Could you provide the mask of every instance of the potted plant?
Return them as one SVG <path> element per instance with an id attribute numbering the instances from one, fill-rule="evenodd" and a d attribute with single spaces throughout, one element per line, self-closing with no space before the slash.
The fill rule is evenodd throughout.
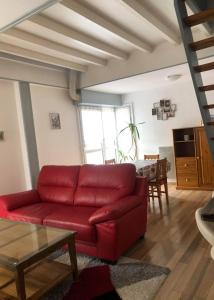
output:
<path id="1" fill-rule="evenodd" d="M 138 126 L 143 124 L 146 122 L 141 122 L 136 124 L 131 122 L 129 124 L 119 132 L 119 135 L 123 134 L 125 132 L 129 132 L 131 137 L 131 145 L 126 155 L 121 149 L 119 150 L 118 151 L 118 157 L 120 162 L 126 161 L 130 159 L 134 161 L 135 160 L 137 159 L 137 141 L 140 140 L 140 135 L 139 131 Z"/>

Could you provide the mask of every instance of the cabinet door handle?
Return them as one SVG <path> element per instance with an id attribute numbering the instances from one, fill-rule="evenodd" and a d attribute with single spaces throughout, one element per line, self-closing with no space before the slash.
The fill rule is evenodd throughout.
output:
<path id="1" fill-rule="evenodd" d="M 188 167 L 188 164 L 186 163 L 185 162 L 184 167 Z"/>
<path id="2" fill-rule="evenodd" d="M 184 180 L 187 182 L 190 180 L 187 178 Z"/>

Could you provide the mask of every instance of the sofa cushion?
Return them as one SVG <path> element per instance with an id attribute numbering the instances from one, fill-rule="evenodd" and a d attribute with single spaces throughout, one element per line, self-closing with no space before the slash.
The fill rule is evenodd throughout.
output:
<path id="1" fill-rule="evenodd" d="M 96 241 L 96 230 L 95 226 L 89 224 L 88 220 L 91 215 L 97 210 L 97 208 L 91 207 L 74 207 L 62 205 L 62 206 L 44 218 L 43 223 L 45 225 L 55 227 L 62 228 L 70 230 L 77 231 L 77 235 L 76 239 L 82 241 L 93 243 Z"/>
<path id="2" fill-rule="evenodd" d="M 39 176 L 38 183 L 38 192 L 42 201 L 69 204 L 73 204 L 74 193 L 77 185 L 80 166 L 44 166 L 41 171 Z"/>
<path id="3" fill-rule="evenodd" d="M 82 206 L 86 206 L 101 207 L 108 204 L 113 202 L 121 198 L 129 195 L 133 192 L 135 183 L 136 175 L 136 170 L 134 164 L 118 164 L 114 165 L 85 165 L 81 167 L 79 177 L 78 186 L 75 195 L 74 201 L 74 205 Z"/>
<path id="4" fill-rule="evenodd" d="M 19 208 L 9 212 L 7 218 L 11 220 L 16 221 L 29 222 L 35 224 L 43 224 L 43 220 L 46 216 L 59 208 L 60 204 L 56 204 L 40 202 L 40 203 L 30 205 Z"/>

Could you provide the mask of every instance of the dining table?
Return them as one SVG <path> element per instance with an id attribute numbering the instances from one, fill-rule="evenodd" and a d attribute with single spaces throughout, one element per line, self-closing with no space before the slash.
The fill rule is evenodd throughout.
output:
<path id="1" fill-rule="evenodd" d="M 136 169 L 137 175 L 142 176 L 144 176 L 148 178 L 148 180 L 151 180 L 155 178 L 156 177 L 157 161 L 152 159 L 153 160 L 138 160 L 134 162 Z M 167 166 L 166 164 L 167 170 L 167 172 L 169 172 L 171 167 L 170 163 L 167 159 Z"/>
<path id="2" fill-rule="evenodd" d="M 139 176 L 144 176 L 148 178 L 150 180 L 155 178 L 156 174 L 156 172 L 157 160 L 138 160 L 134 162 L 134 163 L 136 167 L 136 171 Z"/>

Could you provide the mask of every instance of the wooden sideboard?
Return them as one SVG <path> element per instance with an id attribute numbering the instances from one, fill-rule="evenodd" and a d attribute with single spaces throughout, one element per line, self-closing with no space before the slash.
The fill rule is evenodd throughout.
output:
<path id="1" fill-rule="evenodd" d="M 214 166 L 208 145 L 206 135 L 203 127 L 193 127 L 187 128 L 173 129 L 173 136 L 174 148 L 175 160 L 177 183 L 177 189 L 189 189 L 214 190 Z"/>

